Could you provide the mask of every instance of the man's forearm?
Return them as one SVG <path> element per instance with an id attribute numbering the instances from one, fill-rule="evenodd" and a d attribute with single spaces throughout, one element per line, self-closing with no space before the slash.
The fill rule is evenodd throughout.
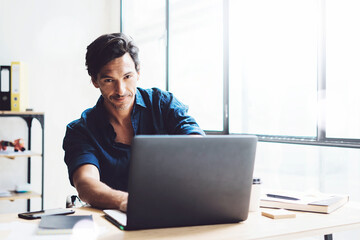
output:
<path id="1" fill-rule="evenodd" d="M 101 208 L 108 208 L 119 209 L 126 212 L 126 206 L 128 193 L 117 190 L 111 188 L 105 184 L 95 179 L 88 178 L 85 180 L 76 182 L 76 188 L 78 192 L 81 199 L 89 204 L 94 207 Z M 125 205 L 125 210 L 124 207 L 124 203 Z"/>

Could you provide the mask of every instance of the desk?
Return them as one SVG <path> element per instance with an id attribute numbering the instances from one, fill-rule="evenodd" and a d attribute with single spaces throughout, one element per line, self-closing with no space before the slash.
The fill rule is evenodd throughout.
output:
<path id="1" fill-rule="evenodd" d="M 76 214 L 81 215 L 92 214 L 97 225 L 107 230 L 97 238 L 103 240 L 117 239 L 118 240 L 153 239 L 174 239 L 178 240 L 189 239 L 204 239 L 209 240 L 216 239 L 265 240 L 275 240 L 293 239 L 312 236 L 330 234 L 341 231 L 356 229 L 360 229 L 360 203 L 350 202 L 343 207 L 330 214 L 324 214 L 297 212 L 296 218 L 275 220 L 261 216 L 260 212 L 253 212 L 249 214 L 248 220 L 237 224 L 228 224 L 186 227 L 147 230 L 129 231 L 121 231 L 105 219 L 102 211 L 96 209 L 86 208 L 76 209 Z M 17 214 L 0 214 L 0 223 L 15 221 L 30 222 L 37 225 L 39 220 L 30 221 L 17 218 Z M 7 233 L 0 230 L 0 239 L 4 239 Z M 332 235 L 328 235 L 330 239 Z"/>

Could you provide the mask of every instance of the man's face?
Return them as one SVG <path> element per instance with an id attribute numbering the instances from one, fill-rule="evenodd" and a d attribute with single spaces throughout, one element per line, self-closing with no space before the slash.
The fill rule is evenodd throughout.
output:
<path id="1" fill-rule="evenodd" d="M 114 108 L 117 110 L 127 110 L 132 107 L 134 102 L 136 91 L 137 86 L 137 82 L 139 78 L 139 72 L 136 71 L 134 62 L 129 54 L 130 53 L 125 53 L 122 57 L 116 58 L 111 61 L 102 67 L 97 75 L 97 79 L 93 79 L 93 83 L 95 87 L 100 89 L 101 93 L 104 98 L 104 102 L 105 104 Z"/>

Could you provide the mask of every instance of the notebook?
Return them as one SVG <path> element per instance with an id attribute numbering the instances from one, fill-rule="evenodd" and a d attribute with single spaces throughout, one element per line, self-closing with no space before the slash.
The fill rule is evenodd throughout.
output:
<path id="1" fill-rule="evenodd" d="M 243 135 L 219 135 L 215 136 L 175 135 L 148 135 L 144 136 L 135 136 L 132 143 L 130 166 L 129 172 L 128 201 L 127 214 L 117 210 L 104 210 L 106 218 L 120 228 L 128 230 L 173 227 L 229 223 L 234 223 L 246 220 L 248 216 L 249 204 L 257 140 L 257 136 Z"/>
<path id="2" fill-rule="evenodd" d="M 92 215 L 74 215 L 70 216 L 60 215 L 51 215 L 47 216 L 42 216 L 37 233 L 41 235 L 50 234 L 70 234 L 74 231 L 94 231 L 94 224 L 93 220 Z"/>

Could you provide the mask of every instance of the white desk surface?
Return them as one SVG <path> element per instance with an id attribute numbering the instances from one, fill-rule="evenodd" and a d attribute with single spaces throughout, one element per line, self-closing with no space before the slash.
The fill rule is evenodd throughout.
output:
<path id="1" fill-rule="evenodd" d="M 346 205 L 330 214 L 296 212 L 296 218 L 282 219 L 272 219 L 262 216 L 260 211 L 256 212 L 251 212 L 248 219 L 243 222 L 235 224 L 230 224 L 212 225 L 188 227 L 130 231 L 123 231 L 117 228 L 105 219 L 102 211 L 96 209 L 88 208 L 75 209 L 77 215 L 93 214 L 96 224 L 102 229 L 102 233 L 96 238 L 101 240 L 110 239 L 124 240 L 147 239 L 200 239 L 213 240 L 222 239 L 233 239 L 250 240 L 261 239 L 272 240 L 293 239 L 305 237 L 329 234 L 341 231 L 356 229 L 360 229 L 360 203 L 350 202 Z M 15 221 L 25 223 L 38 224 L 39 220 L 27 220 L 19 219 L 15 213 L 13 214 L 0 214 L 0 224 L 7 223 Z M 0 229 L 0 239 L 6 239 L 9 235 L 9 231 Z"/>

